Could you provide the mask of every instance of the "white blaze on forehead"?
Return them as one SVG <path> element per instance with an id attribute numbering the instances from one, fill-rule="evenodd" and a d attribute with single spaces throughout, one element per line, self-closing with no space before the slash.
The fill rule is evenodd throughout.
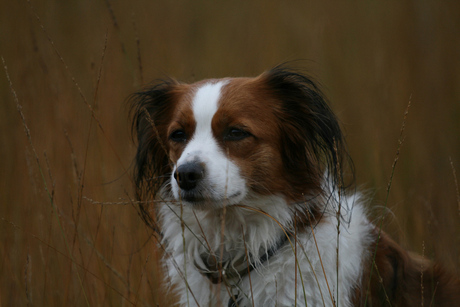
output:
<path id="1" fill-rule="evenodd" d="M 195 130 L 190 140 L 177 163 L 182 164 L 196 160 L 199 160 L 205 162 L 215 156 L 216 153 L 220 151 L 212 132 L 212 120 L 218 109 L 218 105 L 221 94 L 221 89 L 227 82 L 220 81 L 215 83 L 207 83 L 198 88 L 192 100 L 192 110 L 196 124 Z"/>
<path id="2" fill-rule="evenodd" d="M 206 83 L 197 89 L 192 101 L 192 111 L 196 124 L 195 131 L 186 145 L 173 171 L 174 175 L 177 166 L 189 163 L 199 163 L 205 166 L 205 177 L 200 180 L 199 184 L 195 189 L 198 196 L 202 196 L 206 198 L 208 202 L 218 207 L 224 204 L 234 204 L 242 200 L 245 196 L 247 191 L 245 179 L 241 177 L 239 168 L 231 161 L 220 147 L 212 132 L 212 120 L 218 110 L 222 89 L 229 81 L 220 81 L 213 83 Z M 171 176 L 171 189 L 175 198 L 180 201 L 179 195 L 181 190 L 172 174 Z"/>
<path id="3" fill-rule="evenodd" d="M 212 119 L 218 108 L 218 104 L 221 94 L 221 89 L 225 84 L 226 82 L 221 81 L 216 83 L 208 83 L 204 85 L 198 89 L 193 100 L 193 112 L 196 123 L 196 132 L 210 129 L 211 125 Z"/>

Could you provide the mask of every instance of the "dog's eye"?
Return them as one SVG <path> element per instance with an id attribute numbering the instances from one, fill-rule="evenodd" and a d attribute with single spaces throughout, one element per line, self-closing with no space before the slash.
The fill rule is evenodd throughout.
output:
<path id="1" fill-rule="evenodd" d="M 250 136 L 250 133 L 246 131 L 236 128 L 230 128 L 226 135 L 224 136 L 224 140 L 229 141 L 237 141 L 241 140 Z"/>
<path id="2" fill-rule="evenodd" d="M 182 143 L 180 142 L 185 142 L 187 139 L 186 133 L 182 130 L 179 129 L 174 131 L 170 134 L 169 139 L 175 142 Z"/>

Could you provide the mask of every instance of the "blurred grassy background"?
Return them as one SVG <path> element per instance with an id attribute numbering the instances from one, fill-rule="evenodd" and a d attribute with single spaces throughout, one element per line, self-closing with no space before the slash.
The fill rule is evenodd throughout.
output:
<path id="1" fill-rule="evenodd" d="M 398 162 L 388 203 L 391 213 L 386 214 L 385 229 L 406 247 L 434 258 L 458 274 L 460 261 L 460 211 L 450 157 L 460 178 L 460 2 L 416 1 L 355 1 L 351 2 L 273 1 L 112 1 L 28 1 L 2 0 L 0 4 L 0 55 L 4 58 L 38 157 L 38 162 L 29 143 L 3 68 L 0 74 L 0 174 L 0 306 L 27 305 L 50 306 L 77 305 L 170 305 L 171 301 L 160 287 L 161 275 L 157 267 L 158 256 L 154 241 L 131 205 L 95 204 L 86 198 L 104 202 L 128 202 L 133 195 L 130 177 L 135 147 L 131 139 L 125 98 L 150 80 L 168 75 L 184 81 L 193 81 L 208 77 L 253 76 L 281 62 L 302 59 L 294 64 L 305 68 L 322 83 L 334 109 L 342 122 L 357 172 L 357 184 L 369 192 L 372 202 L 371 212 L 377 216 L 385 202 L 386 190 L 396 152 L 403 115 L 410 98 L 412 102 L 404 133 L 406 137 Z M 88 103 L 95 110 L 93 120 Z"/>

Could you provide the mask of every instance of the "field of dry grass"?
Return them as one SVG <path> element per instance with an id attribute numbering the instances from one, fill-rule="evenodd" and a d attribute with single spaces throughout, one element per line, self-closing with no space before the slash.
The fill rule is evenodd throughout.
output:
<path id="1" fill-rule="evenodd" d="M 349 148 L 356 166 L 357 184 L 368 192 L 372 200 L 370 210 L 376 218 L 385 213 L 385 229 L 404 246 L 438 260 L 454 272 L 460 273 L 460 203 L 454 169 L 460 175 L 460 5 L 453 2 L 420 1 L 382 2 L 356 1 L 351 4 L 298 1 L 159 1 L 55 1 L 3 0 L 0 4 L 0 54 L 3 60 L 0 76 L 0 306 L 129 305 L 166 306 L 172 304 L 162 288 L 155 239 L 136 213 L 131 178 L 135 145 L 131 138 L 126 97 L 144 84 L 167 74 L 185 82 L 211 77 L 256 75 L 281 62 L 301 59 L 293 64 L 304 67 L 321 82 L 346 132 Z M 410 99 L 411 105 L 404 132 L 404 143 L 399 154 L 386 211 L 386 191 L 396 153 L 402 120 Z"/>

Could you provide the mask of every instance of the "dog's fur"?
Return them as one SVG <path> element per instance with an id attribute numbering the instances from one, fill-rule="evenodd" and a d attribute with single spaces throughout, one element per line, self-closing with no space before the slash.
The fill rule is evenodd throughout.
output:
<path id="1" fill-rule="evenodd" d="M 281 67 L 277 67 L 255 78 L 233 78 L 206 80 L 191 85 L 170 80 L 162 81 L 132 96 L 134 118 L 133 126 L 138 142 L 135 179 L 139 198 L 160 203 L 153 211 L 143 204 L 140 211 L 146 222 L 161 233 L 165 254 L 166 270 L 182 305 L 198 306 L 334 306 L 419 306 L 423 305 L 451 306 L 460 301 L 460 282 L 426 259 L 409 254 L 368 221 L 360 195 L 347 189 L 353 172 L 338 122 L 317 86 L 305 75 Z"/>

